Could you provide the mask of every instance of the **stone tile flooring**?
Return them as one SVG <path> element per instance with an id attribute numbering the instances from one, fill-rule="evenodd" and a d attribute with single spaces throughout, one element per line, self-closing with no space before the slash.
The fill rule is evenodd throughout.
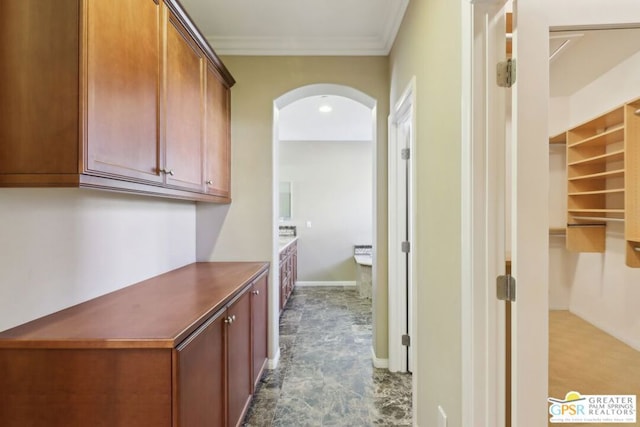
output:
<path id="1" fill-rule="evenodd" d="M 277 369 L 266 372 L 257 390 L 244 422 L 247 427 L 284 426 L 288 427 L 317 426 L 411 426 L 411 374 L 391 374 L 386 370 L 373 368 L 371 357 L 371 300 L 358 298 L 355 288 L 318 288 L 296 288 L 280 320 L 280 335 L 281 359 Z"/>

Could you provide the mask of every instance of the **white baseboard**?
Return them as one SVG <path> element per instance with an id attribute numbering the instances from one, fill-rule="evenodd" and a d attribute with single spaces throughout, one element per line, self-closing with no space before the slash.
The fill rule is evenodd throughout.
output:
<path id="1" fill-rule="evenodd" d="M 281 354 L 280 349 L 279 347 L 274 358 L 269 358 L 268 361 L 267 369 L 271 370 L 276 369 L 279 363 L 279 361 Z"/>
<path id="2" fill-rule="evenodd" d="M 389 361 L 390 360 L 386 359 L 377 358 L 376 355 L 375 351 L 373 347 L 371 347 L 371 349 L 373 365 L 375 368 L 384 369 L 388 369 L 389 365 Z"/>
<path id="3" fill-rule="evenodd" d="M 295 286 L 302 287 L 356 287 L 356 281 L 297 281 Z"/>
<path id="4" fill-rule="evenodd" d="M 569 311 L 583 320 L 589 323 L 599 329 L 610 335 L 620 341 L 637 351 L 640 351 L 640 342 L 634 341 L 636 340 L 631 340 L 626 337 L 621 335 L 616 331 L 604 325 L 600 322 L 594 322 L 592 318 L 586 313 L 581 310 L 570 309 Z"/>

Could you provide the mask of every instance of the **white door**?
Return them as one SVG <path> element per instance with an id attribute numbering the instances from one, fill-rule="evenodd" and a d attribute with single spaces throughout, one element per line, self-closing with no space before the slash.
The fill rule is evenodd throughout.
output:
<path id="1" fill-rule="evenodd" d="M 548 404 L 546 400 L 548 389 L 548 178 L 548 27 L 546 2 L 538 0 L 516 0 L 513 5 L 514 19 L 513 56 L 517 61 L 516 81 L 512 89 L 512 113 L 510 166 L 511 206 L 511 248 L 512 272 L 517 281 L 516 301 L 512 306 L 512 414 L 513 426 L 539 426 L 548 424 Z"/>
<path id="2" fill-rule="evenodd" d="M 389 123 L 389 271 L 389 369 L 393 372 L 411 372 L 411 361 L 418 337 L 413 334 L 414 322 L 412 314 L 415 310 L 413 298 L 416 283 L 413 270 L 416 240 L 413 230 L 415 215 L 413 206 L 414 194 L 414 159 L 415 123 L 415 78 L 410 83 L 392 112 Z M 403 341 L 403 335 L 408 337 L 409 345 Z"/>
<path id="3" fill-rule="evenodd" d="M 548 305 L 548 211 L 547 188 L 548 171 L 547 92 L 548 76 L 548 40 L 545 2 L 537 0 L 516 0 L 511 6 L 514 14 L 513 55 L 516 64 L 515 83 L 511 89 L 501 88 L 496 85 L 496 63 L 506 57 L 504 14 L 505 1 L 473 2 L 472 67 L 471 147 L 468 160 L 471 166 L 471 213 L 471 278 L 470 301 L 472 313 L 468 318 L 473 339 L 470 345 L 472 369 L 469 378 L 472 405 L 464 413 L 469 425 L 533 427 L 547 425 Z M 508 326 L 505 320 L 506 302 L 496 300 L 496 276 L 505 273 L 505 262 L 509 257 L 517 284 L 515 300 L 510 306 L 512 316 Z M 503 105 L 510 99 L 511 110 L 508 116 Z M 512 350 L 506 355 L 507 342 Z M 510 359 L 510 377 L 506 368 Z"/>

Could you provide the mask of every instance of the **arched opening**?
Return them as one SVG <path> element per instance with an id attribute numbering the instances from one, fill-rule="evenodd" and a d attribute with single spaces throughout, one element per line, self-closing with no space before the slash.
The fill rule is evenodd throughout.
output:
<path id="1" fill-rule="evenodd" d="M 273 204 L 272 225 L 273 229 L 272 264 L 274 272 L 274 286 L 270 288 L 275 290 L 279 289 L 279 257 L 280 253 L 279 236 L 280 215 L 279 210 L 280 175 L 280 142 L 281 110 L 292 104 L 307 98 L 323 96 L 346 98 L 363 106 L 369 111 L 369 120 L 371 140 L 371 177 L 367 177 L 367 181 L 371 183 L 371 204 L 370 208 L 372 217 L 371 223 L 372 263 L 372 286 L 374 290 L 377 277 L 375 253 L 375 248 L 377 224 L 376 211 L 376 190 L 375 186 L 377 173 L 376 168 L 376 147 L 377 101 L 368 95 L 351 87 L 333 84 L 314 84 L 297 88 L 282 95 L 273 101 L 273 111 L 272 155 L 273 163 L 272 190 Z M 270 315 L 269 328 L 270 344 L 275 351 L 271 352 L 276 356 L 272 359 L 271 365 L 276 366 L 280 353 L 279 346 L 280 338 L 279 329 L 280 295 L 273 291 L 270 297 Z M 375 329 L 378 325 L 375 309 L 373 311 L 373 337 L 375 337 Z M 386 324 L 378 326 L 386 329 Z"/>

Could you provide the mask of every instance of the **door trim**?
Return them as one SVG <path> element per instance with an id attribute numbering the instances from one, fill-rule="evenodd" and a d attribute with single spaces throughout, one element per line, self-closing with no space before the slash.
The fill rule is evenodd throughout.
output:
<path id="1" fill-rule="evenodd" d="M 495 46 L 499 23 L 495 18 L 504 8 L 506 0 L 495 0 L 476 1 L 470 0 L 462 3 L 462 75 L 461 210 L 461 277 L 462 377 L 462 425 L 472 425 L 480 427 L 504 427 L 504 351 L 500 349 L 504 342 L 504 327 L 500 328 L 500 319 L 504 319 L 504 312 L 495 297 L 495 276 L 500 264 L 500 252 L 504 256 L 504 236 L 497 224 L 504 221 L 504 214 L 498 218 L 494 216 L 499 212 L 498 203 L 489 200 L 496 190 L 496 174 L 492 167 L 501 166 L 495 156 L 495 142 L 504 140 L 504 124 L 502 128 L 502 136 L 498 133 L 500 125 L 493 122 L 490 113 L 495 113 L 495 102 L 500 100 L 495 91 L 493 71 L 496 53 L 491 53 L 489 48 Z"/>
<path id="2" fill-rule="evenodd" d="M 410 319 L 409 331 L 406 331 L 406 321 L 408 314 L 416 312 L 416 284 L 415 269 L 411 269 L 412 265 L 416 266 L 415 259 L 418 244 L 414 227 L 416 215 L 415 202 L 416 198 L 414 182 L 416 173 L 415 169 L 416 147 L 415 141 L 416 119 L 416 79 L 414 75 L 391 112 L 388 120 L 389 132 L 388 157 L 388 291 L 389 329 L 389 371 L 394 372 L 407 372 L 407 349 L 401 345 L 402 334 L 414 332 L 411 338 L 411 344 L 408 350 L 410 359 L 417 360 L 416 354 L 418 337 L 416 333 L 416 320 L 414 315 Z M 410 155 L 409 199 L 407 205 L 409 210 L 409 240 L 411 244 L 409 269 L 407 273 L 409 280 L 410 292 L 413 296 L 410 302 L 412 306 L 408 313 L 407 301 L 409 297 L 404 282 L 404 265 L 405 259 L 400 250 L 401 233 L 399 221 L 400 206 L 397 202 L 399 197 L 397 190 L 399 164 L 403 161 L 399 156 L 398 124 L 403 123 L 407 117 L 410 122 L 412 130 L 409 143 Z M 416 363 L 411 367 L 415 374 Z"/>

